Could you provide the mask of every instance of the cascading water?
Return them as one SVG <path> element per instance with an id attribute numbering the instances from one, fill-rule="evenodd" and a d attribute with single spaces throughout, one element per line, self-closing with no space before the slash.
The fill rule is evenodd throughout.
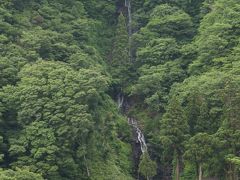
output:
<path id="1" fill-rule="evenodd" d="M 129 57 L 131 61 L 132 59 L 132 53 L 131 49 L 132 39 L 132 20 L 131 5 L 131 0 L 125 0 L 125 7 L 127 8 L 128 18 L 128 28 L 129 44 L 129 48 L 130 46 L 129 51 Z"/>
<path id="2" fill-rule="evenodd" d="M 134 167 L 134 174 L 136 175 L 136 179 L 140 180 L 141 178 L 138 173 L 138 167 L 140 160 L 140 158 L 143 153 L 147 153 L 147 146 L 144 135 L 141 130 L 139 126 L 138 121 L 134 118 L 129 116 L 128 114 L 129 108 L 130 106 L 127 98 L 124 98 L 124 94 L 123 96 L 120 92 L 117 96 L 117 101 L 119 110 L 125 115 L 127 116 L 128 124 L 131 126 L 132 130 L 132 134 L 133 138 L 132 142 L 133 154 L 133 158 L 135 166 Z"/>
<path id="3" fill-rule="evenodd" d="M 124 100 L 124 96 L 120 93 L 119 93 L 117 98 L 118 108 L 119 109 L 121 109 L 123 105 Z"/>
<path id="4" fill-rule="evenodd" d="M 129 125 L 131 125 L 134 129 L 137 135 L 137 141 L 140 145 L 141 151 L 143 153 L 147 152 L 147 147 L 144 135 L 138 126 L 137 120 L 133 118 L 130 118 L 129 116 L 128 121 Z"/>
<path id="5" fill-rule="evenodd" d="M 127 98 L 124 98 L 124 95 L 121 93 L 120 92 L 117 96 L 117 101 L 119 110 L 125 115 L 126 115 L 128 120 L 128 124 L 131 126 L 132 130 L 133 139 L 132 143 L 133 153 L 133 158 L 135 167 L 134 168 L 134 175 L 135 173 L 137 179 L 139 180 L 142 179 L 139 175 L 138 169 L 139 161 L 140 163 L 140 158 L 142 154 L 147 153 L 147 146 L 144 135 L 139 127 L 137 119 L 128 116 L 129 107 L 129 103 Z M 127 23 L 128 28 L 129 46 L 129 58 L 132 62 L 132 59 L 133 61 L 131 48 L 132 40 L 131 38 L 132 34 L 132 23 L 131 4 L 131 0 L 125 0 L 125 5 L 124 5 L 127 10 L 128 20 L 128 25 Z"/>
<path id="6" fill-rule="evenodd" d="M 131 4 L 130 0 L 125 0 L 125 7 L 127 7 L 128 19 L 128 31 L 130 37 L 132 34 L 132 19 L 131 8 Z"/>

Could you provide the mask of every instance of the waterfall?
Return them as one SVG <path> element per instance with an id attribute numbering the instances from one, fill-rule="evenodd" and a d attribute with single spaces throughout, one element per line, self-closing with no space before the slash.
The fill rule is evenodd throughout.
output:
<path id="1" fill-rule="evenodd" d="M 137 123 L 137 120 L 133 118 L 130 118 L 129 116 L 128 121 L 129 125 L 131 125 L 134 129 L 137 135 L 137 141 L 140 145 L 141 151 L 143 153 L 147 152 L 147 147 L 144 135 L 140 129 Z"/>
<path id="2" fill-rule="evenodd" d="M 128 19 L 128 32 L 130 38 L 132 34 L 132 21 L 131 6 L 131 0 L 125 0 L 125 7 L 127 7 Z"/>
<path id="3" fill-rule="evenodd" d="M 140 175 L 139 174 L 138 167 L 139 169 L 140 158 L 142 154 L 147 153 L 147 146 L 143 132 L 142 132 L 138 123 L 137 119 L 128 115 L 130 104 L 128 104 L 129 102 L 127 98 L 124 98 L 124 96 L 122 93 L 118 93 L 117 98 L 118 108 L 123 114 L 123 115 L 127 116 L 128 123 L 132 130 L 132 132 L 133 140 L 131 141 L 133 152 L 132 154 L 134 163 L 134 167 L 133 172 L 138 180 L 142 179 Z M 127 16 L 128 24 L 127 22 L 128 32 L 129 54 L 129 58 L 132 62 L 133 64 L 132 47 L 132 19 L 131 4 L 131 0 L 125 0 L 125 5 L 124 5 L 127 10 Z"/>
<path id="4" fill-rule="evenodd" d="M 140 127 L 136 118 L 129 116 L 129 114 L 128 114 L 130 106 L 128 98 L 124 97 L 125 96 L 121 93 L 118 93 L 116 99 L 118 106 L 118 108 L 121 113 L 127 117 L 128 123 L 132 130 L 132 139 L 131 143 L 133 152 L 132 151 L 132 156 L 134 164 L 133 174 L 135 174 L 135 178 L 138 180 L 142 180 L 143 179 L 139 174 L 138 168 L 139 169 L 140 158 L 142 154 L 147 153 L 147 149 L 148 150 L 144 135 Z"/>
<path id="5" fill-rule="evenodd" d="M 124 99 L 124 97 L 120 92 L 117 97 L 118 109 L 121 109 L 123 105 Z"/>
<path id="6" fill-rule="evenodd" d="M 128 19 L 128 28 L 129 44 L 129 57 L 131 61 L 132 59 L 132 53 L 131 49 L 132 41 L 132 20 L 131 5 L 131 0 L 125 0 L 125 7 L 127 7 Z"/>
<path id="7" fill-rule="evenodd" d="M 147 147 L 144 135 L 139 127 L 138 123 L 136 119 L 132 117 L 127 117 L 128 121 L 128 123 L 132 128 L 135 135 L 136 143 L 138 143 L 140 145 L 141 153 L 143 153 L 147 152 Z M 128 110 L 129 106 L 127 101 L 124 101 L 124 94 L 123 96 L 120 92 L 117 96 L 118 109 L 120 109 L 126 116 L 126 114 Z"/>

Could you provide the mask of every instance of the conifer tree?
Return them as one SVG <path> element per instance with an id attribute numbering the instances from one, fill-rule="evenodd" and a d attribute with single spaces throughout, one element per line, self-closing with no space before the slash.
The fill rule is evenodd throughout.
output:
<path id="1" fill-rule="evenodd" d="M 112 73 L 113 77 L 119 84 L 123 85 L 125 81 L 126 75 L 127 72 L 128 74 L 129 62 L 130 64 L 129 55 L 129 51 L 128 34 L 127 30 L 126 21 L 124 15 L 121 13 L 118 18 L 118 22 L 115 36 L 114 45 L 112 55 Z"/>
<path id="2" fill-rule="evenodd" d="M 118 22 L 115 37 L 115 39 L 113 53 L 113 64 L 118 64 L 118 65 L 124 62 L 128 61 L 128 36 L 126 22 L 124 15 L 121 13 L 118 18 Z"/>
<path id="3" fill-rule="evenodd" d="M 148 153 L 146 152 L 141 155 L 141 160 L 139 164 L 139 171 L 143 176 L 147 178 L 147 180 L 152 177 L 156 175 L 157 173 L 156 168 L 157 170 L 157 165 L 155 161 L 152 161 Z"/>
<path id="4" fill-rule="evenodd" d="M 197 167 L 196 166 L 198 173 L 198 180 L 202 180 L 203 174 L 203 164 L 209 162 L 210 158 L 212 158 L 214 155 L 214 147 L 216 148 L 218 143 L 219 143 L 217 138 L 206 133 L 198 133 L 189 140 L 186 145 L 186 150 L 184 154 L 184 158 L 190 161 L 195 163 Z"/>
<path id="5" fill-rule="evenodd" d="M 161 121 L 161 124 L 160 139 L 162 143 L 166 150 L 170 150 L 170 151 L 175 153 L 176 155 L 176 170 L 175 172 L 176 180 L 179 180 L 180 176 L 180 160 L 182 155 L 184 142 L 186 139 L 189 127 L 188 126 L 185 114 L 177 97 L 173 97 L 170 101 L 166 112 L 163 117 Z"/>

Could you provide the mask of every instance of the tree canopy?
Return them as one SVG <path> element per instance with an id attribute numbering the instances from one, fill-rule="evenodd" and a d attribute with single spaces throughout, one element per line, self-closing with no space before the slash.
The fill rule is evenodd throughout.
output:
<path id="1" fill-rule="evenodd" d="M 57 180 L 130 180 L 139 177 L 149 179 L 182 179 L 186 180 L 205 179 L 238 180 L 240 176 L 240 73 L 240 9 L 239 0 L 141 0 L 135 1 L 111 0 L 0 0 L 0 179 L 7 180 L 44 179 Z M 141 153 L 141 143 L 144 139 L 147 151 Z M 130 122 L 133 117 L 137 122 Z"/>

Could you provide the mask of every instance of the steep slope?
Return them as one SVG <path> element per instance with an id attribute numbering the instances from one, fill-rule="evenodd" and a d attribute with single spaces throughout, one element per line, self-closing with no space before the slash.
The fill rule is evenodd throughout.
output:
<path id="1" fill-rule="evenodd" d="M 224 180 L 238 180 L 240 175 L 240 116 L 239 112 L 240 102 L 240 56 L 239 45 L 240 9 L 239 0 L 116 0 L 112 1 L 108 0 L 1 0 L 0 5 L 0 166 L 0 179 L 48 179 L 73 180 L 78 179 L 109 180 L 148 179 L 164 180 L 179 179 L 187 180 L 208 178 Z"/>
<path id="2" fill-rule="evenodd" d="M 111 48 L 112 30 L 114 26 L 116 9 L 114 2 L 104 1 L 31 1 L 7 1 L 1 2 L 0 15 L 1 32 L 0 39 L 1 46 L 0 69 L 0 108 L 1 127 L 0 131 L 1 139 L 1 166 L 7 169 L 28 169 L 32 172 L 40 174 L 45 179 L 131 179 L 132 164 L 131 159 L 131 148 L 129 144 L 130 130 L 126 120 L 118 112 L 117 107 L 107 92 L 112 82 L 111 76 L 107 73 L 106 60 Z M 10 170 L 1 171 L 1 176 L 5 177 Z M 31 174 L 24 171 L 26 178 L 33 178 Z M 17 180 L 21 170 L 16 171 Z M 36 175 L 36 180 L 41 178 Z"/>

